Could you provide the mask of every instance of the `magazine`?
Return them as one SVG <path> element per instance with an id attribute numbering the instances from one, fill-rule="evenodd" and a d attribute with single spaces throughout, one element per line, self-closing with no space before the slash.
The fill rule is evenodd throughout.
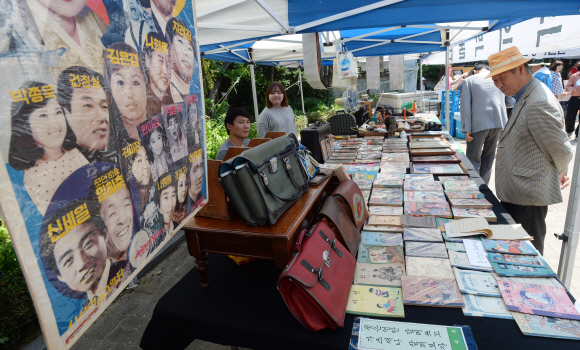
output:
<path id="1" fill-rule="evenodd" d="M 401 276 L 405 275 L 405 263 L 381 264 L 357 263 L 354 278 L 354 284 L 363 285 L 371 285 L 384 286 L 401 287 Z"/>

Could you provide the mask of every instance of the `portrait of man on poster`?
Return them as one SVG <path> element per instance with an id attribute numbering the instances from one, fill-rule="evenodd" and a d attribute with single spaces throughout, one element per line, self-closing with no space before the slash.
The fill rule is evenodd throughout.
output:
<path id="1" fill-rule="evenodd" d="M 174 103 L 183 102 L 184 96 L 188 94 L 190 89 L 190 82 L 193 75 L 195 62 L 196 52 L 193 33 L 189 30 L 187 25 L 181 19 L 172 18 L 167 24 L 166 31 L 166 35 L 169 46 L 169 52 L 171 64 L 171 93 Z"/>

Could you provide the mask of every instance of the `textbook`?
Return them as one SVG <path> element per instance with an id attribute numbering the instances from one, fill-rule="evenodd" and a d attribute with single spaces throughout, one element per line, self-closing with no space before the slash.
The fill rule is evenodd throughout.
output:
<path id="1" fill-rule="evenodd" d="M 529 336 L 534 336 L 578 340 L 580 340 L 580 321 L 567 319 L 542 316 L 520 313 L 516 312 L 512 312 L 513 317 L 523 334 Z"/>
<path id="2" fill-rule="evenodd" d="M 447 250 L 444 243 L 418 242 L 410 241 L 405 242 L 405 255 L 408 256 L 426 257 L 437 258 L 448 258 Z"/>
<path id="3" fill-rule="evenodd" d="M 405 241 L 415 241 L 436 242 L 444 242 L 440 230 L 437 228 L 421 228 L 405 227 L 404 230 L 403 237 Z"/>
<path id="4" fill-rule="evenodd" d="M 405 304 L 428 306 L 461 307 L 465 305 L 455 279 L 451 278 L 415 277 L 416 276 L 401 276 L 401 286 L 403 293 L 403 300 Z"/>
<path id="5" fill-rule="evenodd" d="M 529 266 L 543 267 L 547 267 L 547 264 L 540 256 L 520 255 L 504 254 L 488 252 L 488 258 L 490 262 L 494 262 L 506 264 L 524 265 Z"/>
<path id="6" fill-rule="evenodd" d="M 452 250 L 448 250 L 449 259 L 452 266 L 464 269 L 468 269 L 473 270 L 491 272 L 495 270 L 492 268 L 488 268 L 476 266 L 471 265 L 471 264 L 466 253 L 457 252 Z"/>
<path id="7" fill-rule="evenodd" d="M 354 284 L 351 288 L 348 298 L 346 308 L 346 313 L 360 315 L 404 318 L 404 313 L 402 291 L 401 287 L 392 287 L 372 285 L 358 285 Z"/>
<path id="8" fill-rule="evenodd" d="M 512 225 L 490 225 L 485 218 L 478 217 L 480 218 L 471 218 L 453 221 L 445 224 L 445 231 L 448 237 L 463 237 L 477 235 L 484 235 L 487 239 L 510 240 L 530 240 L 532 239 L 523 228 L 520 224 Z"/>
<path id="9" fill-rule="evenodd" d="M 464 293 L 487 296 L 494 297 L 501 297 L 501 293 L 498 286 L 498 281 L 496 280 L 491 272 L 484 272 L 459 269 L 454 266 L 454 274 L 460 291 Z"/>
<path id="10" fill-rule="evenodd" d="M 393 263 L 404 263 L 403 250 L 401 246 L 370 246 L 361 244 L 359 247 L 357 262 L 366 263 L 378 264 Z"/>
<path id="11" fill-rule="evenodd" d="M 555 277 L 558 275 L 548 267 L 540 267 L 534 266 L 518 265 L 499 263 L 494 261 L 490 261 L 491 264 L 497 275 L 501 277 Z"/>
<path id="12" fill-rule="evenodd" d="M 465 253 L 466 251 L 464 244 L 460 242 L 456 242 L 446 241 L 445 244 L 447 249 Z"/>
<path id="13" fill-rule="evenodd" d="M 363 230 L 361 233 L 361 244 L 365 245 L 378 246 L 403 246 L 403 239 L 402 234 L 398 233 L 380 232 L 369 231 Z"/>
<path id="14" fill-rule="evenodd" d="M 380 264 L 358 263 L 357 261 L 354 277 L 354 284 L 363 285 L 371 285 L 384 286 L 401 287 L 401 276 L 405 275 L 405 263 Z"/>
<path id="15" fill-rule="evenodd" d="M 465 305 L 462 311 L 466 316 L 483 317 L 507 319 L 513 319 L 512 313 L 507 308 L 502 298 L 485 296 L 470 294 L 462 294 Z"/>
<path id="16" fill-rule="evenodd" d="M 406 275 L 409 276 L 427 277 L 448 278 L 455 278 L 449 259 L 416 257 L 408 256 L 405 258 L 406 264 Z"/>

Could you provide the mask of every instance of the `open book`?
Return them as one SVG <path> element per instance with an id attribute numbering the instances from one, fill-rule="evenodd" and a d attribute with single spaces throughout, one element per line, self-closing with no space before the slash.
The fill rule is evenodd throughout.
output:
<path id="1" fill-rule="evenodd" d="M 512 225 L 490 225 L 485 218 L 471 218 L 467 219 L 455 220 L 445 224 L 446 233 L 448 237 L 463 237 L 477 235 L 484 235 L 487 239 L 502 240 L 532 240 L 532 239 L 520 224 Z"/>

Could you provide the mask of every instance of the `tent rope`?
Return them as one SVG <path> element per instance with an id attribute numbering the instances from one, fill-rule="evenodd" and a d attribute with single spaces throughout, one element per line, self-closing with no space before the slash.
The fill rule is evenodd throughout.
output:
<path id="1" fill-rule="evenodd" d="M 221 105 L 223 102 L 231 92 L 233 90 L 235 90 L 235 86 L 240 82 L 240 80 L 248 70 L 249 69 L 249 65 L 236 80 L 228 90 L 218 101 L 215 106 L 214 110 L 218 110 Z M 237 94 L 237 89 L 236 92 Z"/>

